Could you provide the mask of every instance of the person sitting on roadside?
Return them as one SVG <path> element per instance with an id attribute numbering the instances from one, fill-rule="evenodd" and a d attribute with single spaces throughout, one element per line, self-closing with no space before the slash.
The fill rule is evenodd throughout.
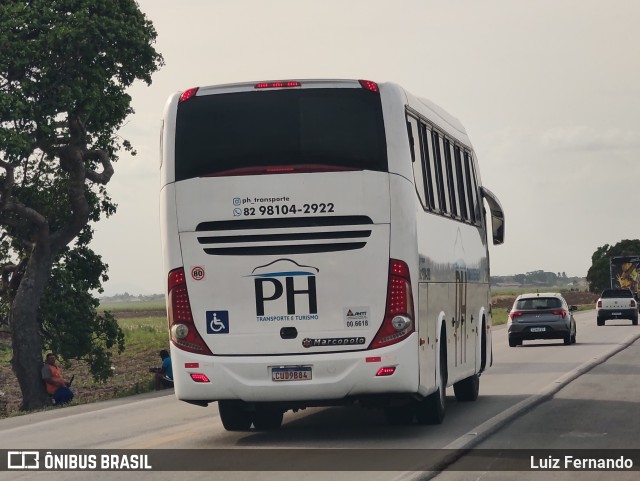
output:
<path id="1" fill-rule="evenodd" d="M 159 354 L 162 361 L 161 367 L 157 368 L 151 368 L 150 371 L 155 373 L 155 389 L 158 390 L 173 387 L 173 377 L 171 359 L 169 352 L 163 348 Z"/>
<path id="2" fill-rule="evenodd" d="M 53 400 L 56 405 L 62 405 L 68 403 L 73 399 L 74 395 L 70 388 L 73 378 L 69 381 L 65 381 L 59 368 L 55 365 L 56 357 L 53 353 L 48 353 L 46 356 L 44 365 L 41 372 L 42 378 L 46 386 L 46 390 Z"/>

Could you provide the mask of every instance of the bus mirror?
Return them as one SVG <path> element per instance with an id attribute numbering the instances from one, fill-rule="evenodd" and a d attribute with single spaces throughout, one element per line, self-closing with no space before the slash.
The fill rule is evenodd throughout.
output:
<path id="1" fill-rule="evenodd" d="M 492 223 L 492 227 L 493 245 L 501 245 L 504 241 L 504 223 L 505 221 L 502 207 L 496 196 L 490 191 L 484 187 L 480 188 L 482 197 L 486 200 L 491 213 Z"/>

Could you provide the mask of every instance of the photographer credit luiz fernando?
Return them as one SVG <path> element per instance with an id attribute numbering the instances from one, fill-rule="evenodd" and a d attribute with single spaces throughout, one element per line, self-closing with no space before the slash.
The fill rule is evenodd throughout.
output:
<path id="1" fill-rule="evenodd" d="M 634 466 L 633 460 L 624 456 L 608 457 L 581 458 L 570 455 L 566 455 L 562 457 L 555 457 L 551 456 L 543 457 L 530 456 L 530 468 L 533 470 L 550 470 L 554 469 L 561 470 L 631 470 Z"/>

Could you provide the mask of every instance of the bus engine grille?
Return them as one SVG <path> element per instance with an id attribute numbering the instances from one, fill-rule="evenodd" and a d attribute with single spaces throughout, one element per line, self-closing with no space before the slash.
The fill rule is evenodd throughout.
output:
<path id="1" fill-rule="evenodd" d="M 198 241 L 203 247 L 205 253 L 211 255 L 274 255 L 331 252 L 360 249 L 364 247 L 372 231 L 365 227 L 373 225 L 373 221 L 368 216 L 327 216 L 317 217 L 258 219 L 247 219 L 232 221 L 213 221 L 200 223 L 196 228 L 196 232 L 219 233 L 219 234 L 198 237 Z"/>

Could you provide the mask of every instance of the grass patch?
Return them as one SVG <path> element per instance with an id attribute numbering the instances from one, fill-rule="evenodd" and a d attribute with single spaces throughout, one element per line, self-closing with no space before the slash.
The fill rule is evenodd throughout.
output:
<path id="1" fill-rule="evenodd" d="M 494 307 L 492 307 L 492 315 L 493 325 L 495 326 L 499 325 L 506 324 L 508 319 L 508 313 L 510 309 Z"/>
<path id="2" fill-rule="evenodd" d="M 168 330 L 166 318 L 162 317 L 139 317 L 135 318 L 118 319 L 118 324 L 124 332 L 127 350 L 137 348 L 147 349 L 151 347 L 161 349 L 167 346 L 168 342 Z"/>
<path id="3" fill-rule="evenodd" d="M 98 309 L 101 311 L 109 311 L 115 314 L 119 312 L 134 312 L 151 311 L 166 310 L 166 305 L 164 299 L 158 299 L 156 300 L 149 300 L 133 301 L 129 300 L 125 301 L 113 301 L 101 302 Z"/>

